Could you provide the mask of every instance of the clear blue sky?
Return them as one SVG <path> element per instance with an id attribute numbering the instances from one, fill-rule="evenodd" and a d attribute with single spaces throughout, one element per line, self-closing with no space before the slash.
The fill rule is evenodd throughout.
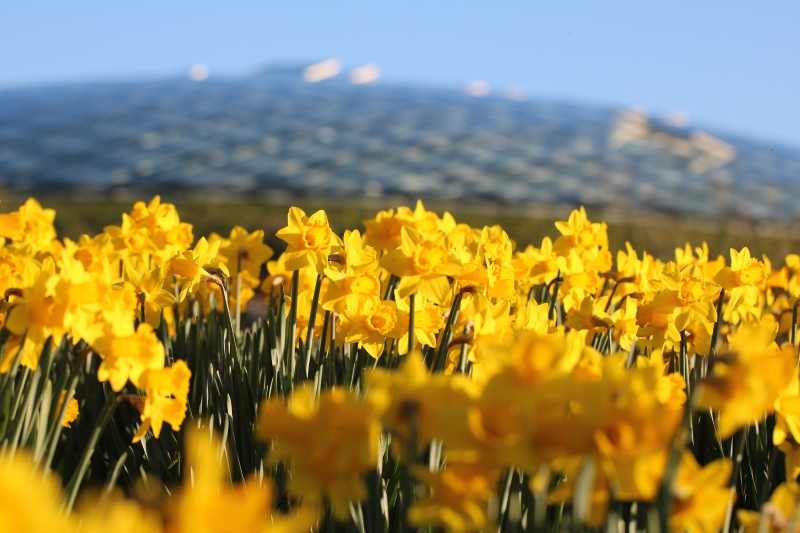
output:
<path id="1" fill-rule="evenodd" d="M 338 58 L 348 67 L 375 61 L 381 67 L 384 83 L 414 83 L 458 87 L 472 79 L 486 80 L 496 90 L 516 84 L 527 88 L 529 95 L 591 103 L 645 106 L 657 113 L 673 110 L 688 112 L 693 123 L 800 147 L 800 1 L 547 1 L 355 1 L 227 1 L 180 0 L 7 1 L 0 13 L 0 87 L 35 85 L 47 83 L 185 75 L 190 64 L 205 62 L 213 76 L 247 74 L 268 63 Z"/>

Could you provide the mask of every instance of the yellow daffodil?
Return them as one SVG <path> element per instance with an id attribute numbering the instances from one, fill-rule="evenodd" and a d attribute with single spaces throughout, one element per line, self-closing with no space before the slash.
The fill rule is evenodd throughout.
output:
<path id="1" fill-rule="evenodd" d="M 796 478 L 800 473 L 800 446 L 797 439 L 800 435 L 800 379 L 799 381 L 796 369 L 788 387 L 783 391 L 775 402 L 776 422 L 773 432 L 773 443 L 785 454 L 785 466 L 788 478 Z"/>
<path id="2" fill-rule="evenodd" d="M 11 460 L 0 460 L 0 530 L 10 532 L 28 532 L 37 533 L 69 531 L 78 531 L 78 525 L 74 517 L 59 512 L 59 504 L 64 497 L 61 493 L 61 485 L 56 476 L 34 475 L 36 468 L 32 458 L 23 451 L 19 451 Z"/>
<path id="3" fill-rule="evenodd" d="M 130 217 L 126 214 L 122 214 L 122 224 L 119 226 L 106 226 L 104 230 L 122 260 L 131 262 L 133 266 L 146 268 L 148 256 L 158 250 L 147 228 L 139 225 Z"/>
<path id="4" fill-rule="evenodd" d="M 660 283 L 664 288 L 652 299 L 651 306 L 654 311 L 669 314 L 676 314 L 676 325 L 679 331 L 683 329 L 696 318 L 705 323 L 712 323 L 716 321 L 717 315 L 713 300 L 720 293 L 720 287 L 714 283 L 706 282 L 699 267 L 694 264 L 685 267 L 682 271 L 678 271 L 676 264 L 670 262 L 660 274 Z M 653 284 L 654 289 L 661 288 Z"/>
<path id="5" fill-rule="evenodd" d="M 353 275 L 365 272 L 378 273 L 380 269 L 377 251 L 367 243 L 358 230 L 352 231 L 347 230 L 344 235 L 342 249 L 336 250 L 336 253 L 330 255 L 328 266 L 325 270 L 325 275 L 334 281 L 338 281 L 349 275 Z"/>
<path id="6" fill-rule="evenodd" d="M 566 317 L 566 322 L 569 327 L 577 331 L 584 331 L 593 334 L 599 331 L 602 333 L 608 332 L 613 325 L 612 320 L 605 311 L 607 299 L 604 297 L 597 300 L 590 296 L 586 296 L 580 303 L 579 307 L 572 307 Z"/>
<path id="7" fill-rule="evenodd" d="M 120 533 L 160 533 L 164 531 L 162 518 L 156 510 L 140 505 L 137 501 L 125 498 L 119 494 L 111 494 L 102 499 L 97 498 L 96 495 L 88 495 L 79 502 L 78 509 L 81 523 L 79 529 L 81 533 L 104 533 L 110 530 Z"/>
<path id="8" fill-rule="evenodd" d="M 333 310 L 339 302 L 350 295 L 366 300 L 377 299 L 381 298 L 381 282 L 376 272 L 366 270 L 353 273 L 330 283 L 320 303 L 325 310 Z"/>
<path id="9" fill-rule="evenodd" d="M 143 274 L 141 274 L 129 266 L 126 266 L 125 275 L 125 280 L 131 284 L 136 292 L 140 303 L 145 306 L 145 320 L 152 328 L 157 328 L 161 319 L 161 311 L 166 307 L 173 305 L 176 301 L 174 295 L 169 291 L 164 289 L 164 272 L 161 267 L 157 267 Z"/>
<path id="10" fill-rule="evenodd" d="M 259 413 L 258 434 L 265 441 L 273 440 L 273 447 L 268 456 L 268 464 L 273 465 L 285 460 L 289 461 L 293 472 L 288 485 L 289 492 L 302 498 L 305 504 L 320 503 L 326 496 L 338 520 L 344 520 L 349 514 L 349 502 L 362 501 L 367 495 L 360 476 L 376 466 L 378 454 L 378 437 L 381 432 L 380 416 L 386 405 L 386 398 L 380 394 L 369 394 L 363 401 L 353 392 L 338 388 L 331 389 L 315 397 L 313 386 L 304 385 L 294 390 L 287 406 L 281 398 L 274 398 L 262 405 Z"/>
<path id="11" fill-rule="evenodd" d="M 702 468 L 691 453 L 687 451 L 682 455 L 672 490 L 674 498 L 669 517 L 669 528 L 672 533 L 714 533 L 720 530 L 724 522 L 731 495 L 728 483 L 732 468 L 730 459 L 725 458 L 716 460 Z"/>
<path id="12" fill-rule="evenodd" d="M 393 301 L 383 301 L 376 299 L 363 299 L 352 295 L 343 299 L 335 309 L 341 318 L 340 331 L 344 333 L 344 341 L 350 343 L 358 343 L 358 347 L 363 348 L 373 357 L 377 359 L 383 352 L 387 337 L 398 338 L 403 334 L 397 330 L 397 304 Z"/>
<path id="13" fill-rule="evenodd" d="M 104 334 L 93 343 L 92 347 L 103 359 L 97 372 L 98 381 L 108 381 L 114 391 L 120 391 L 129 380 L 141 389 L 140 376 L 147 370 L 155 370 L 163 368 L 165 354 L 164 347 L 158 339 L 152 327 L 145 323 L 140 325 L 134 332 L 132 318 L 127 314 L 119 313 L 117 319 L 106 326 Z"/>
<path id="14" fill-rule="evenodd" d="M 432 439 L 438 439 L 455 444 L 468 434 L 466 419 L 466 409 L 472 399 L 477 398 L 480 390 L 474 383 L 462 375 L 448 376 L 441 374 L 431 374 L 417 350 L 404 357 L 399 370 L 392 372 L 379 368 L 368 371 L 365 378 L 371 392 L 389 401 L 382 413 L 382 422 L 387 431 L 394 436 L 392 443 L 394 451 L 407 459 L 402 443 L 406 442 L 410 435 L 412 416 L 415 422 L 420 447 Z"/>
<path id="15" fill-rule="evenodd" d="M 109 234 L 101 233 L 94 237 L 90 237 L 87 235 L 82 235 L 76 243 L 68 239 L 64 238 L 64 246 L 67 253 L 73 258 L 81 262 L 84 268 L 88 272 L 92 272 L 101 269 L 104 261 L 115 256 L 115 255 Z"/>
<path id="16" fill-rule="evenodd" d="M 12 240 L 21 240 L 25 226 L 23 222 L 21 213 L 17 211 L 12 213 L 6 213 L 0 214 L 0 237 Z"/>
<path id="17" fill-rule="evenodd" d="M 549 319 L 549 303 L 538 304 L 534 299 L 526 302 L 522 305 L 517 307 L 514 323 L 516 329 L 532 331 L 539 336 L 544 336 L 554 331 L 554 327 Z"/>
<path id="18" fill-rule="evenodd" d="M 760 419 L 774 410 L 775 402 L 790 384 L 797 361 L 797 349 L 788 343 L 780 347 L 773 341 L 778 328 L 760 324 L 743 323 L 737 333 L 729 335 L 732 353 L 723 360 L 716 362 L 708 379 L 701 384 L 699 402 L 701 408 L 719 409 L 720 414 L 717 428 L 721 439 L 728 438 L 739 428 Z"/>
<path id="19" fill-rule="evenodd" d="M 611 318 L 613 325 L 613 334 L 615 342 L 622 350 L 626 351 L 630 350 L 632 345 L 636 343 L 639 326 L 636 322 L 636 315 L 638 302 L 632 297 L 627 297 L 613 314 Z"/>
<path id="20" fill-rule="evenodd" d="M 676 343 L 680 342 L 680 334 L 675 322 L 675 315 L 656 310 L 653 307 L 652 302 L 647 302 L 639 305 L 636 312 L 636 323 L 639 327 L 637 334 L 639 338 L 649 337 L 648 345 L 651 351 L 651 355 L 659 358 L 665 348 L 670 348 Z"/>
<path id="21" fill-rule="evenodd" d="M 470 287 L 481 292 L 491 298 L 498 298 L 513 299 L 515 295 L 515 272 L 512 260 L 512 254 L 513 244 L 503 230 L 496 242 L 484 244 L 478 241 L 466 248 L 459 258 L 464 265 L 464 270 L 459 274 L 458 283 L 460 288 Z M 485 228 L 482 232 L 485 242 L 490 228 Z"/>
<path id="22" fill-rule="evenodd" d="M 364 237 L 367 243 L 378 250 L 385 251 L 390 251 L 398 248 L 401 244 L 401 228 L 408 224 L 402 219 L 394 214 L 394 209 L 384 211 L 380 211 L 374 219 L 363 221 L 366 228 Z"/>
<path id="23" fill-rule="evenodd" d="M 227 266 L 232 276 L 236 276 L 239 263 L 241 263 L 241 269 L 248 272 L 254 278 L 259 278 L 261 266 L 272 257 L 274 252 L 268 245 L 264 244 L 264 230 L 257 230 L 251 233 L 239 226 L 235 226 L 227 239 L 221 239 L 222 243 L 219 249 L 219 254 Z"/>
<path id="24" fill-rule="evenodd" d="M 56 215 L 55 210 L 51 209 L 43 209 L 41 205 L 33 198 L 29 198 L 19 209 L 19 213 L 24 227 L 22 238 L 22 242 L 30 244 L 39 249 L 44 249 L 48 248 L 56 237 L 56 231 L 53 223 Z"/>
<path id="25" fill-rule="evenodd" d="M 560 255 L 568 255 L 570 250 L 574 249 L 578 251 L 582 258 L 589 260 L 595 259 L 602 248 L 608 248 L 607 229 L 605 223 L 593 223 L 589 221 L 584 206 L 578 210 L 574 210 L 567 221 L 559 221 L 554 224 L 562 235 L 554 244 L 554 250 Z"/>
<path id="26" fill-rule="evenodd" d="M 768 502 L 762 506 L 761 512 L 742 509 L 737 510 L 736 517 L 741 525 L 743 533 L 759 533 L 765 531 L 769 533 L 794 533 L 798 530 L 796 526 L 789 528 L 800 502 L 800 484 L 792 480 L 789 480 L 777 487 L 770 497 Z"/>
<path id="27" fill-rule="evenodd" d="M 161 202 L 160 196 L 156 196 L 147 204 L 141 201 L 135 203 L 128 217 L 129 218 L 128 227 L 136 227 L 136 232 L 140 234 L 146 234 L 152 245 L 153 249 L 148 256 L 148 263 L 142 267 L 148 269 L 154 266 L 163 266 L 167 261 L 178 253 L 190 247 L 194 239 L 191 225 L 181 222 L 177 210 L 173 204 Z M 125 216 L 123 216 L 123 226 L 125 226 Z"/>
<path id="28" fill-rule="evenodd" d="M 286 259 L 286 254 L 281 254 L 277 260 L 267 262 L 268 277 L 261 283 L 261 291 L 268 295 L 272 294 L 273 298 L 277 298 L 279 291 L 279 286 L 282 285 L 284 289 L 284 294 L 289 295 L 295 272 L 297 272 L 299 284 L 298 289 L 298 293 L 307 292 L 314 292 L 318 275 L 313 265 L 307 265 L 303 267 L 298 271 L 287 270 L 285 261 Z M 321 301 L 325 299 L 325 295 L 330 282 L 329 277 L 323 277 L 320 294 Z"/>
<path id="29" fill-rule="evenodd" d="M 52 336 L 56 346 L 66 332 L 64 323 L 66 306 L 55 299 L 50 287 L 55 276 L 54 272 L 55 266 L 51 258 L 47 258 L 31 287 L 22 288 L 21 298 L 15 300 L 6 320 L 6 327 L 14 336 L 8 341 L 0 367 L 0 372 L 8 372 L 15 358 L 21 348 L 20 364 L 36 370 L 46 339 Z"/>
<path id="30" fill-rule="evenodd" d="M 445 235 L 428 238 L 416 230 L 406 227 L 402 231 L 402 243 L 401 247 L 384 255 L 380 264 L 392 274 L 401 278 L 397 288 L 399 297 L 404 298 L 415 292 L 419 292 L 426 298 L 440 305 L 447 305 L 450 293 L 450 279 L 458 276 L 464 268 L 460 261 L 448 251 Z"/>
<path id="31" fill-rule="evenodd" d="M 515 271 L 515 276 L 516 280 L 524 285 L 528 288 L 528 284 L 548 284 L 557 277 L 559 268 L 557 256 L 553 251 L 553 245 L 552 240 L 548 237 L 544 237 L 540 248 L 536 248 L 530 245 L 522 252 L 516 252 L 512 264 Z"/>
<path id="32" fill-rule="evenodd" d="M 435 212 L 426 210 L 421 200 L 418 200 L 413 211 L 409 207 L 402 206 L 397 209 L 397 218 L 403 221 L 405 225 L 427 236 L 432 236 L 439 233 L 446 233 L 455 227 L 455 223 L 449 213 L 445 212 L 444 216 L 441 219 Z"/>
<path id="33" fill-rule="evenodd" d="M 730 293 L 729 307 L 734 310 L 742 303 L 752 306 L 758 304 L 759 294 L 759 289 L 764 287 L 768 274 L 765 265 L 756 258 L 751 258 L 749 249 L 745 247 L 740 251 L 730 249 L 731 259 L 731 267 L 722 267 L 713 280 Z"/>
<path id="34" fill-rule="evenodd" d="M 620 250 L 617 254 L 617 274 L 609 278 L 615 283 L 614 295 L 620 300 L 629 295 L 636 297 L 646 293 L 652 292 L 650 281 L 658 276 L 659 272 L 663 269 L 663 265 L 650 254 L 643 252 L 640 260 L 639 254 L 630 243 L 626 241 L 626 251 Z M 612 302 L 617 305 L 618 300 Z"/>
<path id="35" fill-rule="evenodd" d="M 172 365 L 166 368 L 153 368 L 145 370 L 137 381 L 137 386 L 147 392 L 143 402 L 137 402 L 142 418 L 142 422 L 132 441 L 137 443 L 151 428 L 156 439 L 159 437 L 163 422 L 169 423 L 174 431 L 179 431 L 185 416 L 191 372 L 185 362 L 177 359 Z"/>
<path id="36" fill-rule="evenodd" d="M 409 521 L 417 527 L 424 526 L 440 527 L 447 531 L 455 533 L 466 533 L 483 531 L 490 526 L 488 514 L 489 503 L 495 493 L 500 474 L 500 470 L 493 470 L 478 462 L 464 462 L 448 461 L 447 468 L 439 472 L 434 473 L 420 467 L 413 468 L 414 476 L 431 488 L 425 496 L 418 499 L 409 510 Z"/>
<path id="37" fill-rule="evenodd" d="M 71 398 L 67 406 L 67 409 L 65 417 L 62 422 L 63 427 L 70 428 L 72 422 L 76 421 L 79 414 L 79 405 L 77 399 Z M 56 412 L 60 412 L 66 399 L 67 393 L 66 391 L 61 391 L 58 403 L 56 408 Z"/>
<path id="38" fill-rule="evenodd" d="M 402 355 L 408 353 L 408 346 L 410 302 L 411 297 L 415 297 L 414 328 L 414 345 L 437 346 L 437 335 L 444 325 L 444 318 L 442 312 L 442 308 L 424 299 L 419 293 L 404 299 L 398 296 L 396 307 L 397 319 L 393 334 L 399 335 L 397 343 L 397 354 Z"/>
<path id="39" fill-rule="evenodd" d="M 562 294 L 566 295 L 574 293 L 573 297 L 573 301 L 577 303 L 582 301 L 586 295 L 595 295 L 602 281 L 598 274 L 597 270 L 586 264 L 575 249 L 571 249 L 566 256 L 558 257 L 558 265 L 562 275 L 563 281 L 561 288 Z"/>
<path id="40" fill-rule="evenodd" d="M 334 248 L 342 247 L 342 242 L 330 228 L 326 214 L 321 210 L 308 217 L 300 208 L 293 207 L 289 209 L 288 220 L 288 225 L 276 233 L 277 237 L 288 244 L 285 254 L 285 263 L 288 270 L 298 270 L 308 264 L 312 265 L 318 274 L 322 275 L 328 264 L 328 257 Z"/>
<path id="41" fill-rule="evenodd" d="M 341 300 L 349 295 L 353 295 L 363 299 L 379 299 L 382 295 L 382 289 L 379 271 L 380 269 L 375 250 L 365 244 L 358 231 L 351 232 L 347 231 L 344 237 L 344 250 L 329 257 L 330 261 L 329 267 L 325 269 L 325 274 L 331 281 L 320 301 L 324 310 L 332 310 Z"/>
<path id="42" fill-rule="evenodd" d="M 180 301 L 184 300 L 187 294 L 193 294 L 200 290 L 212 275 L 206 269 L 212 267 L 221 269 L 226 276 L 228 275 L 227 268 L 217 258 L 217 253 L 219 249 L 220 240 L 209 244 L 205 238 L 201 238 L 193 250 L 187 250 L 170 259 L 167 274 L 175 274 L 186 279 L 180 292 Z"/>
<path id="43" fill-rule="evenodd" d="M 178 532 L 219 533 L 246 531 L 269 533 L 308 533 L 317 521 L 317 511 L 306 506 L 290 515 L 285 515 L 274 512 L 274 488 L 269 478 L 261 482 L 255 478 L 248 478 L 244 483 L 229 484 L 227 471 L 217 451 L 222 445 L 214 434 L 210 439 L 207 431 L 192 428 L 188 433 L 186 441 L 186 456 L 187 470 L 192 471 L 192 477 L 188 478 L 179 494 L 170 525 Z M 235 508 L 236 513 L 229 512 Z"/>

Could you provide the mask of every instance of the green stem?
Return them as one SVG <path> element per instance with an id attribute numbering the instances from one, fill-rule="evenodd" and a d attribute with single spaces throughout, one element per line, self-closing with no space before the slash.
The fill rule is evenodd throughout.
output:
<path id="1" fill-rule="evenodd" d="M 393 292 L 397 282 L 399 279 L 398 277 L 392 274 L 389 279 L 387 283 L 387 288 L 383 300 L 393 300 Z"/>
<path id="2" fill-rule="evenodd" d="M 240 252 L 237 257 L 237 270 L 235 304 L 235 331 L 238 336 L 241 330 L 241 296 L 242 274 L 241 270 L 242 256 Z"/>
<path id="3" fill-rule="evenodd" d="M 619 284 L 615 282 L 608 299 L 607 304 L 606 302 L 605 312 L 608 313 L 612 304 L 612 300 L 615 294 Z"/>
<path id="4" fill-rule="evenodd" d="M 312 345 L 315 327 L 315 323 L 323 275 L 318 275 L 317 278 L 313 298 L 311 305 L 305 347 L 306 352 L 305 367 L 306 375 L 308 375 L 312 353 Z"/>
<path id="5" fill-rule="evenodd" d="M 554 318 L 556 303 L 558 298 L 558 294 L 561 280 L 561 273 L 559 269 L 556 278 L 551 282 L 554 286 L 553 293 L 549 303 L 548 312 L 548 320 L 552 321 Z"/>
<path id="6" fill-rule="evenodd" d="M 686 331 L 684 330 L 680 332 L 681 337 L 680 348 L 680 368 L 686 384 L 686 392 L 688 396 L 691 391 L 690 377 L 689 372 L 688 349 L 688 343 Z"/>
<path id="7" fill-rule="evenodd" d="M 410 532 L 417 531 L 409 526 L 407 516 L 415 495 L 415 484 L 410 471 L 412 465 L 416 463 L 417 455 L 417 441 L 418 437 L 417 418 L 417 414 L 412 408 L 408 413 L 408 439 L 406 443 L 406 461 L 401 466 L 401 502 L 402 508 L 400 513 L 401 523 L 400 531 L 405 531 Z"/>
<path id="8" fill-rule="evenodd" d="M 111 492 L 116 484 L 116 482 L 127 458 L 127 451 L 123 451 L 123 452 L 118 459 L 106 482 L 104 490 L 105 494 Z"/>
<path id="9" fill-rule="evenodd" d="M 461 345 L 460 349 L 459 368 L 462 374 L 467 374 L 467 358 L 468 348 L 469 344 L 466 342 Z M 469 325 L 465 325 L 463 332 L 466 336 L 469 332 Z"/>
<path id="10" fill-rule="evenodd" d="M 226 318 L 226 328 L 231 339 L 231 342 L 233 346 L 235 355 L 239 361 L 241 361 L 239 348 L 229 307 L 227 290 L 221 287 L 222 289 L 222 296 Z"/>
<path id="11" fill-rule="evenodd" d="M 79 460 L 77 468 L 73 474 L 66 488 L 67 498 L 62 505 L 62 511 L 68 513 L 70 512 L 74 504 L 80 486 L 90 462 L 90 460 L 100 436 L 111 418 L 119 402 L 112 392 L 107 398 L 105 406 L 92 431 L 89 439 L 85 447 Z"/>
<path id="12" fill-rule="evenodd" d="M 408 354 L 412 353 L 415 347 L 414 329 L 415 325 L 415 301 L 416 293 L 412 293 L 410 296 L 409 307 L 409 327 L 408 350 Z"/>
<path id="13" fill-rule="evenodd" d="M 180 322 L 180 292 L 178 284 L 177 275 L 173 273 L 173 294 L 175 298 L 175 302 L 173 307 L 174 315 L 174 322 L 177 336 Z"/>
<path id="14" fill-rule="evenodd" d="M 332 313 L 330 324 L 330 344 L 328 362 L 328 368 L 326 371 L 329 377 L 329 383 L 331 387 L 336 386 L 336 359 L 337 355 L 336 350 L 336 330 L 337 326 L 336 322 L 338 315 Z"/>
<path id="15" fill-rule="evenodd" d="M 434 371 L 441 372 L 444 368 L 446 364 L 447 350 L 448 345 L 452 337 L 452 333 L 451 329 L 457 318 L 460 310 L 460 306 L 462 299 L 462 293 L 458 293 L 455 297 L 443 332 L 441 341 L 434 365 Z"/>
<path id="16" fill-rule="evenodd" d="M 527 302 L 529 302 L 534 299 L 534 295 L 535 285 L 532 285 L 528 293 Z"/>
<path id="17" fill-rule="evenodd" d="M 748 435 L 749 425 L 737 431 L 734 437 L 734 446 L 732 459 L 733 461 L 733 469 L 729 480 L 730 496 L 726 513 L 725 523 L 723 529 L 723 533 L 729 533 L 731 525 L 735 493 L 741 468 L 744 450 L 744 445 Z"/>
<path id="18" fill-rule="evenodd" d="M 289 381 L 293 383 L 295 372 L 295 359 L 294 354 L 296 343 L 296 325 L 300 270 L 293 271 L 290 293 L 291 305 L 287 322 L 287 341 L 286 350 L 287 360 L 289 364 L 290 377 Z"/>
<path id="19" fill-rule="evenodd" d="M 70 401 L 73 399 L 80 376 L 80 370 L 83 365 L 78 365 L 75 375 L 71 379 L 66 391 L 65 399 L 60 411 L 52 422 L 45 438 L 45 444 L 49 446 L 42 471 L 48 471 L 54 457 L 63 427 L 63 421 L 65 420 Z"/>
<path id="20" fill-rule="evenodd" d="M 681 457 L 688 437 L 691 420 L 697 398 L 695 394 L 691 394 L 688 398 L 684 408 L 684 412 L 682 420 L 676 431 L 669 454 L 667 463 L 659 492 L 656 501 L 661 532 L 669 532 L 668 522 L 670 507 L 672 501 L 673 487 Z"/>
<path id="21" fill-rule="evenodd" d="M 710 357 L 716 355 L 718 340 L 720 332 L 723 313 L 723 309 L 725 293 L 725 289 L 721 289 L 719 295 L 717 307 L 717 320 L 715 323 L 710 344 Z"/>
<path id="22" fill-rule="evenodd" d="M 514 473 L 514 469 L 512 465 L 506 472 L 502 481 L 501 486 L 503 490 L 500 496 L 500 501 L 499 499 L 500 506 L 499 511 L 498 530 L 502 531 L 506 528 L 508 521 L 509 502 L 511 493 L 512 484 Z"/>
<path id="23" fill-rule="evenodd" d="M 323 325 L 323 329 L 321 333 L 320 339 L 319 362 L 320 363 L 317 371 L 321 373 L 322 378 L 325 376 L 324 369 L 324 365 L 328 364 L 332 364 L 332 361 L 328 361 L 327 352 L 328 329 L 330 325 L 331 317 L 331 311 L 325 311 Z M 325 388 L 325 380 L 321 378 L 322 388 Z"/>

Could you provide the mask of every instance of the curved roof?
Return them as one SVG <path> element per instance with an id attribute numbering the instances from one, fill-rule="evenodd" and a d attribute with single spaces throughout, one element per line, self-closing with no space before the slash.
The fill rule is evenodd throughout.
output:
<path id="1" fill-rule="evenodd" d="M 398 194 L 414 198 L 496 202 L 506 204 L 579 203 L 712 216 L 731 214 L 756 219 L 788 219 L 800 213 L 800 151 L 687 128 L 675 127 L 618 109 L 533 100 L 520 102 L 497 97 L 475 98 L 452 90 L 395 86 L 354 86 L 335 79 L 310 85 L 285 74 L 252 79 L 207 80 L 201 83 L 176 80 L 79 85 L 0 91 L 0 185 L 21 192 L 61 194 L 126 191 L 137 193 L 206 189 L 221 194 L 259 199 L 284 194 L 346 197 Z"/>

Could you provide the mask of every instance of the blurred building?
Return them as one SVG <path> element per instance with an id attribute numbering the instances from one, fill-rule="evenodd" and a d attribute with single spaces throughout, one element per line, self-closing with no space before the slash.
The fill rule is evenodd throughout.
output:
<path id="1" fill-rule="evenodd" d="M 453 90 L 369 84 L 379 74 L 371 65 L 349 77 L 335 75 L 317 83 L 305 83 L 296 69 L 268 71 L 252 79 L 173 80 L 82 85 L 0 91 L 0 187 L 20 193 L 81 198 L 90 195 L 134 196 L 176 190 L 221 197 L 269 201 L 290 196 L 347 197 L 394 195 L 416 198 L 519 205 L 580 204 L 715 216 L 727 214 L 756 219 L 786 219 L 800 215 L 800 151 L 697 130 L 679 118 L 651 119 L 641 112 L 534 100 L 497 92 L 476 97 Z M 329 73 L 320 67 L 314 75 L 323 80 Z M 338 74 L 339 65 L 319 64 Z"/>

